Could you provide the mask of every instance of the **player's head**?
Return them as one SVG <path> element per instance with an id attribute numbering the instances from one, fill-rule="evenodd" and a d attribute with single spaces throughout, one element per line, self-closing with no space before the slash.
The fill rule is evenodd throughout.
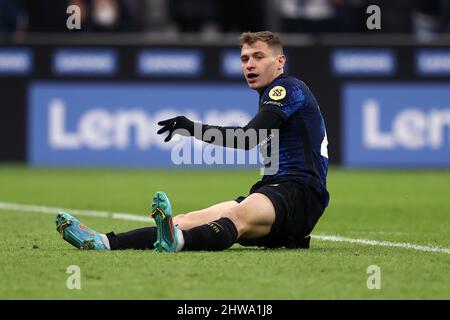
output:
<path id="1" fill-rule="evenodd" d="M 242 69 L 245 78 L 250 88 L 257 90 L 263 89 L 273 81 L 277 77 L 284 72 L 283 70 L 286 58 L 283 53 L 283 49 L 281 41 L 277 34 L 269 31 L 264 31 L 260 32 L 245 32 L 240 36 Z"/>

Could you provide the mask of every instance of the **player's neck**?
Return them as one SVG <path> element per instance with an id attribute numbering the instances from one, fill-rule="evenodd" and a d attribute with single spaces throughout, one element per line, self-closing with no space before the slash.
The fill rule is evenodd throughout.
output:
<path id="1" fill-rule="evenodd" d="M 258 92 L 260 96 L 262 95 L 267 88 L 268 87 L 278 78 L 284 74 L 284 72 L 280 72 L 282 73 L 277 74 L 268 85 L 263 87 L 259 89 L 257 89 Z"/>

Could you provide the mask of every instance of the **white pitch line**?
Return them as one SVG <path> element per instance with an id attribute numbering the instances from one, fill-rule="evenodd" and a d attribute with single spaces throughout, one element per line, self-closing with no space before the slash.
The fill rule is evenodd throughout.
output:
<path id="1" fill-rule="evenodd" d="M 155 225 L 154 220 L 148 217 L 127 213 L 115 213 L 103 211 L 84 210 L 76 209 L 67 209 L 43 206 L 18 204 L 14 203 L 0 202 L 0 210 L 9 210 L 50 214 L 55 214 L 59 211 L 64 211 L 75 215 L 117 219 L 131 221 L 139 221 L 148 223 Z M 312 238 L 323 241 L 344 242 L 352 243 L 375 246 L 394 247 L 419 251 L 441 253 L 450 254 L 450 248 L 446 248 L 430 246 L 424 246 L 408 243 L 404 243 L 363 239 L 358 239 L 329 235 L 312 235 Z"/>
<path id="2" fill-rule="evenodd" d="M 357 239 L 338 236 L 322 235 L 312 235 L 312 238 L 324 241 L 344 242 L 369 245 L 374 246 L 395 247 L 427 252 L 433 252 L 450 254 L 450 248 L 446 248 L 430 246 L 423 246 L 409 243 L 382 241 L 363 239 Z"/>
<path id="3" fill-rule="evenodd" d="M 14 203 L 0 202 L 0 210 L 10 210 L 30 212 L 35 212 L 49 214 L 56 214 L 60 211 L 64 211 L 71 214 L 79 216 L 88 216 L 93 217 L 108 218 L 131 221 L 138 221 L 150 223 L 154 225 L 155 224 L 154 220 L 148 217 L 144 216 L 126 213 L 115 213 L 103 211 L 72 209 L 59 208 L 43 206 L 31 205 L 27 205 Z"/>

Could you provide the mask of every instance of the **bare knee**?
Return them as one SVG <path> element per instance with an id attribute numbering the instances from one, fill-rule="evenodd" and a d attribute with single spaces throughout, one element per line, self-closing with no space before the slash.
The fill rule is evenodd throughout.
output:
<path id="1" fill-rule="evenodd" d="M 246 211 L 244 207 L 238 205 L 232 208 L 228 209 L 223 212 L 221 217 L 224 218 L 229 218 L 234 224 L 235 225 L 238 232 L 238 237 L 246 232 L 247 232 L 250 227 L 247 217 L 245 210 Z"/>

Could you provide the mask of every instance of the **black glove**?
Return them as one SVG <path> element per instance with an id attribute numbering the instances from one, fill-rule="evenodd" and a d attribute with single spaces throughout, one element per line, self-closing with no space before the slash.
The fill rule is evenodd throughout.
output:
<path id="1" fill-rule="evenodd" d="M 161 134 L 167 131 L 169 132 L 168 136 L 166 137 L 164 141 L 166 142 L 170 141 L 174 134 L 174 131 L 178 129 L 183 129 L 188 131 L 190 136 L 194 136 L 194 122 L 183 116 L 177 116 L 177 117 L 164 120 L 158 122 L 158 125 L 164 126 L 159 130 L 158 129 L 157 134 Z"/>

